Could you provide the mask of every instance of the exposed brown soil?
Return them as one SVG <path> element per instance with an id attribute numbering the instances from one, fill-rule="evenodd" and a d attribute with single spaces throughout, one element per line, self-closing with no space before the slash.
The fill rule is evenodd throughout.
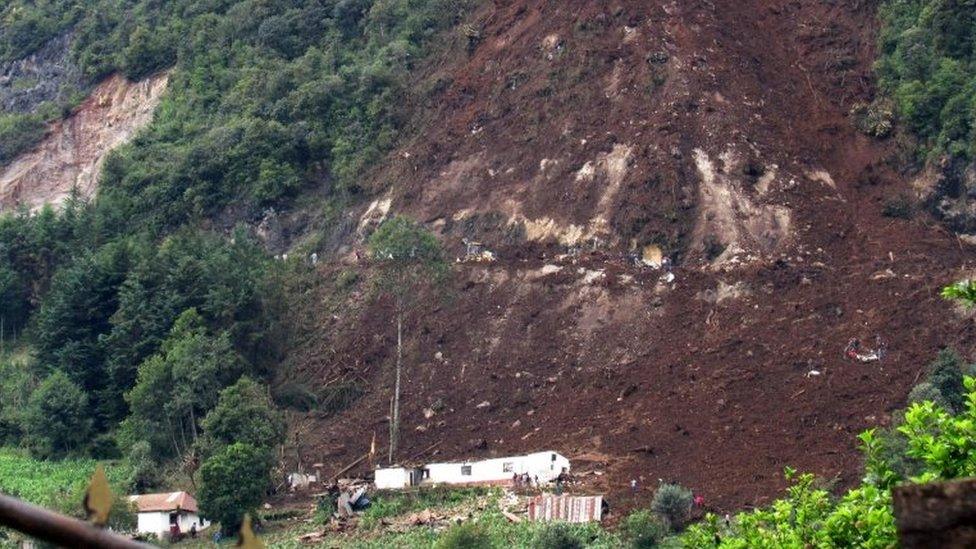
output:
<path id="1" fill-rule="evenodd" d="M 103 160 L 111 150 L 132 138 L 137 131 L 149 123 L 168 81 L 168 73 L 162 73 L 137 83 L 130 82 L 120 75 L 114 75 L 101 82 L 85 101 L 68 117 L 51 125 L 45 138 L 32 150 L 22 155 L 0 171 L 0 211 L 24 205 L 33 210 L 47 204 L 60 205 L 75 188 L 81 198 L 93 197 Z"/>
<path id="2" fill-rule="evenodd" d="M 780 493 L 786 465 L 851 484 L 860 476 L 856 433 L 888 422 L 939 347 L 973 348 L 973 324 L 936 296 L 940 286 L 966 273 L 973 252 L 926 217 L 907 221 L 881 217 L 883 198 L 908 188 L 905 180 L 885 163 L 890 146 L 855 133 L 845 115 L 854 101 L 870 97 L 876 2 L 775 0 L 593 1 L 496 0 L 475 14 L 483 39 L 470 57 L 440 59 L 427 76 L 448 82 L 419 121 L 415 139 L 396 152 L 376 179 L 397 211 L 412 214 L 439 231 L 454 251 L 463 235 L 484 241 L 501 257 L 495 264 L 460 265 L 447 300 L 431 300 L 409 329 L 402 458 L 438 443 L 436 460 L 553 449 L 566 453 L 577 468 L 606 471 L 591 484 L 625 505 L 629 479 L 640 478 L 647 495 L 660 478 L 690 486 L 718 511 L 762 504 Z M 361 286 L 338 300 L 328 283 L 343 265 L 320 266 L 323 283 L 300 314 L 316 325 L 293 358 L 303 379 L 320 387 L 338 379 L 355 379 L 373 388 L 351 408 L 332 418 L 312 422 L 302 454 L 335 470 L 367 451 L 373 433 L 385 443 L 394 332 L 385 304 L 371 304 Z M 628 250 L 651 242 L 678 256 L 674 287 L 659 282 L 659 272 L 636 267 L 624 257 Z M 878 364 L 844 362 L 842 349 L 850 336 L 871 340 L 876 333 L 888 340 L 891 354 Z M 445 408 L 428 419 L 423 411 L 439 400 Z M 574 244 L 582 250 L 576 258 L 562 255 Z"/>

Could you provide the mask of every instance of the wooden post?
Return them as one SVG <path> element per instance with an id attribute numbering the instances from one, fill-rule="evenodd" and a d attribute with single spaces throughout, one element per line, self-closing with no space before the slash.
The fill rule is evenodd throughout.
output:
<path id="1" fill-rule="evenodd" d="M 112 549 L 149 549 L 151 546 L 134 541 L 104 529 L 98 528 L 86 522 L 59 514 L 27 503 L 12 497 L 0 494 L 0 525 L 9 527 L 40 540 L 48 542 L 64 547 L 86 547 Z"/>

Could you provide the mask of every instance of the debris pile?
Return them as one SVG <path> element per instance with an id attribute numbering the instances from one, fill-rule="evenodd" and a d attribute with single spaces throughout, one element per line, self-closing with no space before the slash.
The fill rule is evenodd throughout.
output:
<path id="1" fill-rule="evenodd" d="M 497 256 L 482 243 L 466 239 L 461 240 L 465 246 L 465 253 L 463 258 L 458 259 L 458 263 L 490 263 L 496 261 Z"/>
<path id="2" fill-rule="evenodd" d="M 886 356 L 887 350 L 887 344 L 878 336 L 876 339 L 876 344 L 874 349 L 865 348 L 857 337 L 850 339 L 844 352 L 845 357 L 849 360 L 864 363 L 877 362 L 882 360 Z"/>

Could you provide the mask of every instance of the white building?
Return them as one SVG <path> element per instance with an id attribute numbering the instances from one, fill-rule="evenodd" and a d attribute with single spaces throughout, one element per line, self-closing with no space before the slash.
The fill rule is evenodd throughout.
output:
<path id="1" fill-rule="evenodd" d="M 375 484 L 377 489 L 402 489 L 407 487 L 446 484 L 452 485 L 495 484 L 505 484 L 513 482 L 514 477 L 527 474 L 533 483 L 545 484 L 554 481 L 561 473 L 570 471 L 570 461 L 556 452 L 547 451 L 525 455 L 491 459 L 487 460 L 452 463 L 433 463 L 414 468 L 397 467 L 379 468 L 375 471 Z"/>
<path id="2" fill-rule="evenodd" d="M 137 528 L 138 533 L 154 534 L 160 538 L 167 536 L 171 531 L 172 525 L 177 525 L 182 534 L 188 534 L 195 524 L 197 532 L 204 529 L 211 523 L 199 517 L 197 502 L 189 493 L 179 492 L 137 495 L 130 496 L 129 500 L 135 505 L 138 515 Z"/>

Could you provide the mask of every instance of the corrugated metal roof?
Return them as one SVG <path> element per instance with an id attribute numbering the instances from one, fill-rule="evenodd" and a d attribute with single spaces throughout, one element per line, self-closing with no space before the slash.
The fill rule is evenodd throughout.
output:
<path id="1" fill-rule="evenodd" d="M 602 496 L 573 496 L 539 495 L 530 501 L 528 507 L 529 520 L 546 522 L 551 521 L 563 521 L 573 523 L 599 522 L 602 518 L 602 508 L 603 500 Z"/>
<path id="2" fill-rule="evenodd" d="M 129 500 L 135 504 L 139 512 L 151 512 L 172 511 L 181 510 L 194 513 L 198 512 L 197 502 L 194 497 L 183 491 L 178 492 L 136 495 L 130 496 Z"/>

